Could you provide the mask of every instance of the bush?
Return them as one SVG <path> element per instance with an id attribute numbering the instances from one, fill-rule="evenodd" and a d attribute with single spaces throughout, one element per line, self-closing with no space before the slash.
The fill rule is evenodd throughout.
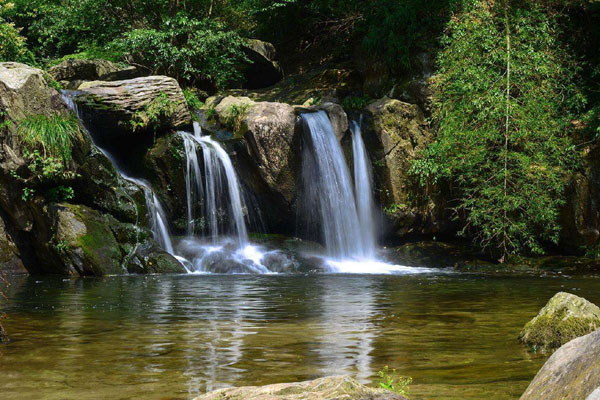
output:
<path id="1" fill-rule="evenodd" d="M 33 64 L 34 60 L 33 54 L 26 48 L 26 39 L 20 35 L 20 30 L 13 26 L 15 25 L 4 20 L 4 15 L 12 9 L 14 4 L 8 3 L 4 0 L 0 0 L 0 62 L 5 61 L 13 61 L 31 64 Z"/>
<path id="2" fill-rule="evenodd" d="M 124 60 L 129 63 L 143 66 L 154 74 L 163 74 L 174 77 L 181 82 L 186 82 L 190 84 L 208 84 L 217 88 L 221 88 L 239 79 L 240 74 L 237 68 L 245 59 L 241 48 L 243 41 L 241 37 L 232 31 L 227 31 L 221 23 L 213 20 L 198 20 L 179 14 L 166 22 L 164 29 L 138 29 L 125 33 L 123 37 L 113 42 L 110 47 L 115 51 L 122 53 Z"/>

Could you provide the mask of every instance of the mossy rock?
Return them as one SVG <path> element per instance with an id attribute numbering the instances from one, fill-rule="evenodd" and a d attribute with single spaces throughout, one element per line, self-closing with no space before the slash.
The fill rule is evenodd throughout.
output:
<path id="1" fill-rule="evenodd" d="M 536 350 L 547 351 L 552 351 L 574 339 L 591 333 L 600 327 L 600 308 L 584 299 L 569 293 L 561 292 L 553 297 L 534 319 L 527 323 L 520 334 L 519 338 L 523 343 Z"/>
<path id="2" fill-rule="evenodd" d="M 99 276 L 120 274 L 124 272 L 121 266 L 122 256 L 119 245 L 110 227 L 109 221 L 105 216 L 94 210 L 84 206 L 62 203 L 57 205 L 52 205 L 50 211 L 55 215 L 55 236 L 51 245 L 60 256 L 64 263 L 71 266 L 82 276 Z"/>

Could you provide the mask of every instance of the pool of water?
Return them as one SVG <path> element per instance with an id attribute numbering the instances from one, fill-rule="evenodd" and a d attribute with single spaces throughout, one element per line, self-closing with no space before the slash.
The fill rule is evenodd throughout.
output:
<path id="1" fill-rule="evenodd" d="M 306 276 L 139 276 L 68 280 L 52 277 L 27 277 L 14 279 L 5 308 L 10 318 L 3 324 L 13 341 L 0 347 L 0 392 L 4 400 L 31 398 L 58 399 L 187 399 L 217 388 L 242 385 L 258 385 L 311 379 L 328 375 L 348 374 L 367 384 L 375 383 L 377 371 L 387 366 L 412 379 L 411 399 L 517 399 L 546 359 L 529 352 L 515 339 L 521 329 L 557 291 L 570 291 L 600 305 L 600 279 L 559 277 L 505 277 L 451 274 L 428 274 L 411 276 L 314 275 Z"/>

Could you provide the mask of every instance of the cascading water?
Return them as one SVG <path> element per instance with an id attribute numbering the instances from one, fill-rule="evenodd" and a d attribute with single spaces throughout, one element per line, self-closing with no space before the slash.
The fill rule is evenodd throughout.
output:
<path id="1" fill-rule="evenodd" d="M 366 259 L 372 253 L 372 249 L 368 249 L 363 239 L 363 235 L 359 220 L 351 177 L 340 145 L 333 130 L 330 120 L 324 110 L 314 113 L 306 113 L 302 115 L 305 131 L 309 136 L 306 142 L 303 157 L 303 180 L 307 204 L 309 208 L 317 210 L 324 242 L 329 255 L 339 260 L 351 258 L 360 259 Z"/>
<path id="2" fill-rule="evenodd" d="M 353 122 L 351 128 L 353 140 L 354 174 L 355 182 L 354 186 L 340 144 L 337 139 L 330 121 L 326 113 L 320 112 L 302 114 L 305 130 L 305 143 L 303 155 L 303 175 L 305 206 L 310 214 L 316 214 L 330 259 L 326 261 L 332 272 L 351 273 L 426 273 L 432 271 L 425 268 L 415 268 L 385 263 L 376 259 L 376 234 L 372 186 L 372 175 L 367 152 L 363 142 L 359 123 Z"/>
<path id="3" fill-rule="evenodd" d="M 370 259 L 375 257 L 376 234 L 375 213 L 373 198 L 372 172 L 370 160 L 362 138 L 361 127 L 361 122 L 351 121 L 350 128 L 352 134 L 355 190 L 358 217 L 361 228 L 362 241 L 364 245 L 365 252 L 365 256 Z"/>
<path id="4" fill-rule="evenodd" d="M 202 200 L 203 206 L 202 219 L 206 225 L 204 231 L 214 240 L 225 234 L 235 234 L 240 246 L 248 242 L 248 236 L 244 216 L 246 208 L 243 203 L 240 184 L 231 160 L 225 150 L 216 142 L 208 136 L 202 136 L 200 126 L 195 122 L 194 127 L 194 135 L 187 132 L 178 132 L 183 139 L 186 155 L 186 175 L 187 203 L 188 219 L 187 224 L 188 236 L 193 236 L 195 229 L 195 208 L 197 201 Z M 197 152 L 198 145 L 201 149 L 204 163 L 204 183 L 202 179 Z M 229 228 L 223 227 L 222 218 L 222 213 L 229 217 Z"/>
<path id="5" fill-rule="evenodd" d="M 245 216 L 246 212 L 240 183 L 230 157 L 220 144 L 208 136 L 203 136 L 199 124 L 194 123 L 194 133 L 178 132 L 183 139 L 186 158 L 185 176 L 187 195 L 187 238 L 179 244 L 178 250 L 191 261 L 193 272 L 239 272 L 268 273 L 271 271 L 262 263 L 266 256 L 272 256 L 278 252 L 263 252 L 259 247 L 249 244 Z M 195 236 L 197 230 L 210 240 L 208 244 Z M 198 220 L 202 221 L 202 229 L 196 229 Z M 199 150 L 202 155 L 203 169 L 200 165 Z M 236 239 L 233 243 L 230 239 L 231 235 Z M 201 215 L 196 215 L 199 207 Z"/>

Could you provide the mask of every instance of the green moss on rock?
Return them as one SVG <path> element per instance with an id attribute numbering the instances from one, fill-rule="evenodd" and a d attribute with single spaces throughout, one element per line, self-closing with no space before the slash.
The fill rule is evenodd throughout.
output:
<path id="1" fill-rule="evenodd" d="M 584 299 L 569 293 L 560 292 L 553 297 L 534 319 L 527 323 L 520 335 L 519 339 L 531 348 L 546 351 L 556 349 L 574 339 L 591 333 L 600 327 L 600 308 Z"/>

